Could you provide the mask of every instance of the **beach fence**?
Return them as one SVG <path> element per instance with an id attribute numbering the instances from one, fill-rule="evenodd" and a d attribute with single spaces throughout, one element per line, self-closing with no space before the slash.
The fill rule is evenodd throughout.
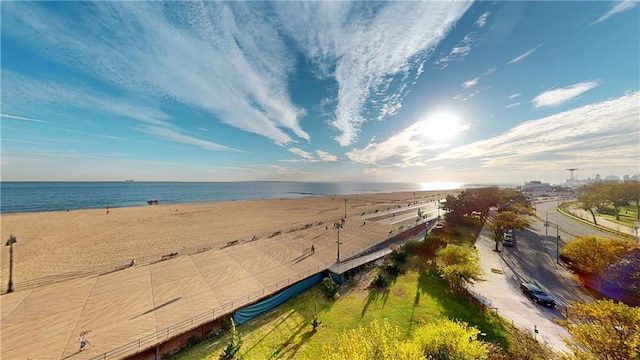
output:
<path id="1" fill-rule="evenodd" d="M 235 311 L 268 297 L 283 289 L 319 273 L 328 270 L 335 273 L 340 274 L 376 260 L 388 254 L 391 250 L 387 248 L 356 257 L 358 253 L 363 254 L 359 249 L 346 255 L 350 260 L 331 265 L 327 264 L 318 265 L 302 271 L 295 275 L 279 281 L 274 284 L 239 298 L 233 301 L 175 324 L 171 326 L 126 344 L 90 359 L 95 360 L 120 359 L 146 351 L 197 328 L 220 319 L 227 315 L 231 315 Z M 405 239 L 415 238 L 423 234 L 427 226 L 424 222 L 412 227 L 406 228 L 402 234 L 397 234 L 391 239 L 397 239 L 406 234 Z M 388 240 L 383 242 L 388 245 Z"/>

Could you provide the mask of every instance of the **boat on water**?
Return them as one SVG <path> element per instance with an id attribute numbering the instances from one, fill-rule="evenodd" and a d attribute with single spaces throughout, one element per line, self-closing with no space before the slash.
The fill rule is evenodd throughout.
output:
<path id="1" fill-rule="evenodd" d="M 132 179 L 126 179 L 125 182 L 134 182 L 134 180 Z"/>

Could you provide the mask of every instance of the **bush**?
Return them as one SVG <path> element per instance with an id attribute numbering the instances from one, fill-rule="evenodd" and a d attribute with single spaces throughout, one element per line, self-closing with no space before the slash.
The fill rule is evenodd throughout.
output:
<path id="1" fill-rule="evenodd" d="M 325 277 L 322 281 L 322 288 L 324 293 L 327 298 L 334 299 L 338 297 L 339 296 L 338 291 L 338 285 L 329 277 Z"/>
<path id="2" fill-rule="evenodd" d="M 376 277 L 372 283 L 374 286 L 385 287 L 389 284 L 387 277 L 381 273 L 379 273 Z"/>

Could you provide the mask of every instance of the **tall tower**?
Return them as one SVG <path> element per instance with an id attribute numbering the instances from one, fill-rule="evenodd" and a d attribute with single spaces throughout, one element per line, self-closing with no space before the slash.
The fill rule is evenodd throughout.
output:
<path id="1" fill-rule="evenodd" d="M 575 180 L 574 171 L 578 170 L 580 169 L 574 168 L 570 168 L 565 170 L 571 171 L 570 172 L 570 180 Z"/>

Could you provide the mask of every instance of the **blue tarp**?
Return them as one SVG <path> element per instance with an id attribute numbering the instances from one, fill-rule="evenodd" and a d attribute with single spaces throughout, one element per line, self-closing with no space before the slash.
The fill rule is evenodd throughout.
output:
<path id="1" fill-rule="evenodd" d="M 307 290 L 321 281 L 324 275 L 320 273 L 299 282 L 280 292 L 270 297 L 259 302 L 236 311 L 233 317 L 235 324 L 241 324 L 250 320 L 269 310 L 270 310 L 280 305 L 290 299 Z"/>

